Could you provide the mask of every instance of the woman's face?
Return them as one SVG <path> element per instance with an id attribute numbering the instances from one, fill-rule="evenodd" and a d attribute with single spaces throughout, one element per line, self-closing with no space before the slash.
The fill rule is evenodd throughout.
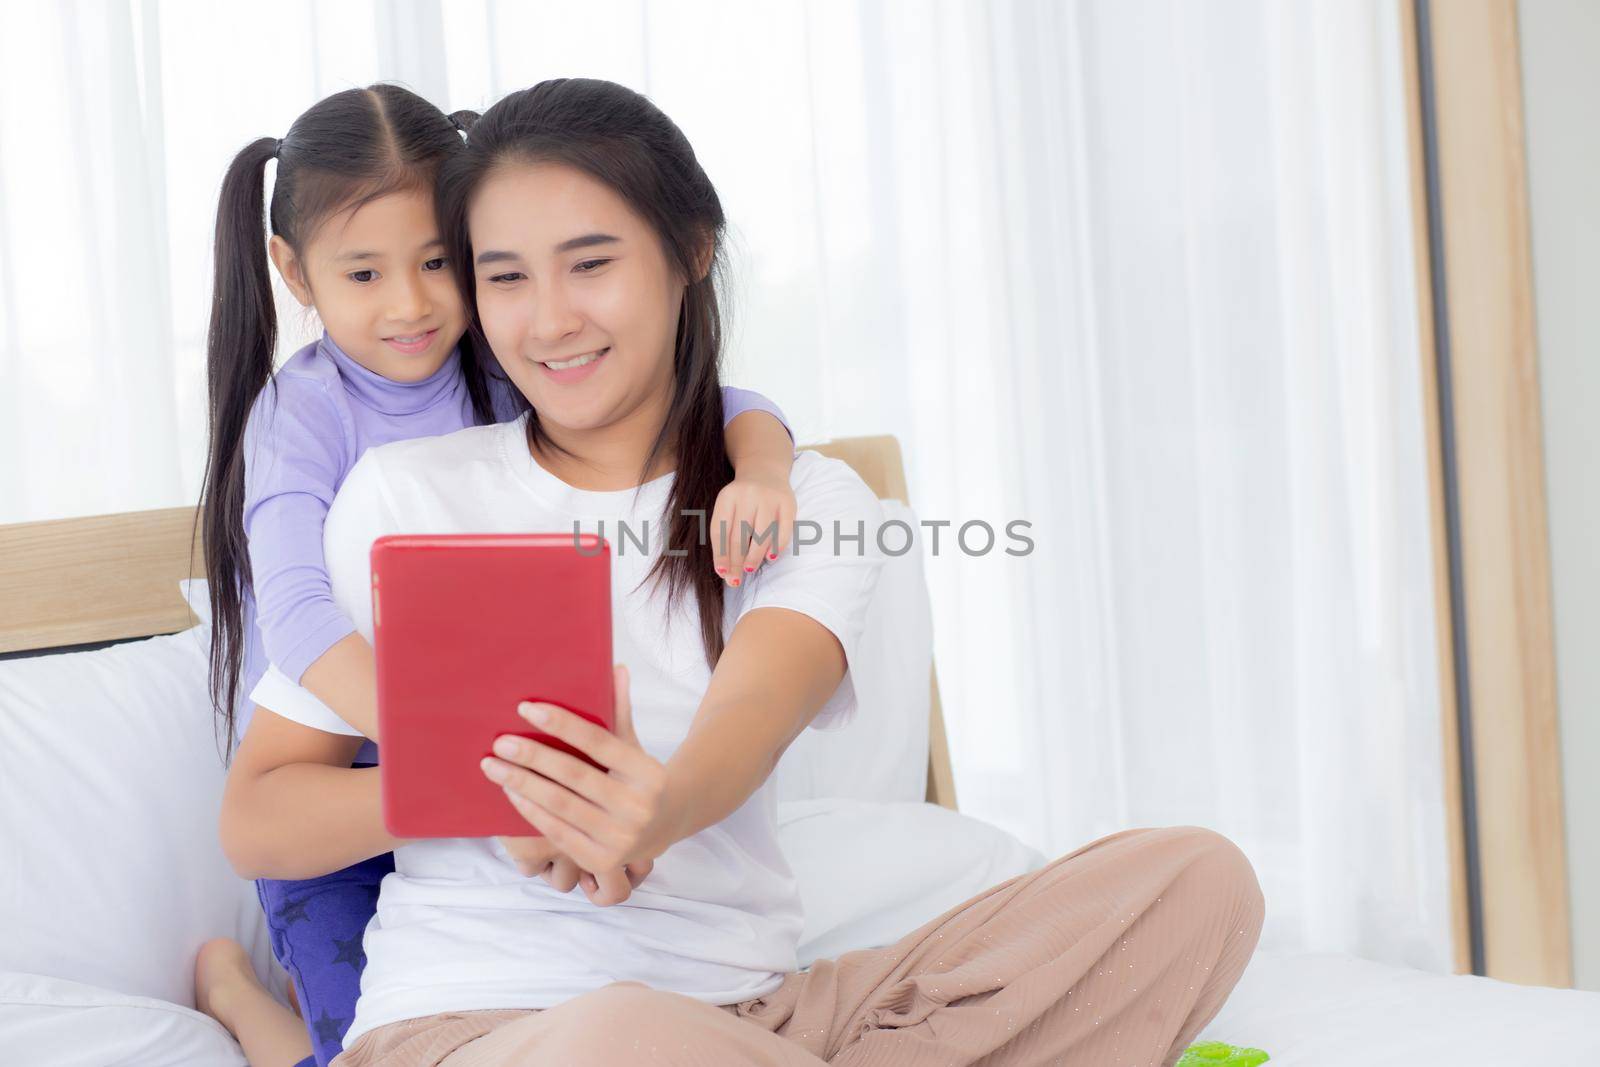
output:
<path id="1" fill-rule="evenodd" d="M 582 172 L 564 165 L 515 163 L 496 168 L 479 188 L 468 213 L 479 313 L 488 340 L 502 368 L 538 412 L 542 425 L 584 430 L 607 426 L 655 401 L 664 411 L 673 375 L 673 350 L 685 282 L 668 260 L 655 231 L 610 188 Z"/>

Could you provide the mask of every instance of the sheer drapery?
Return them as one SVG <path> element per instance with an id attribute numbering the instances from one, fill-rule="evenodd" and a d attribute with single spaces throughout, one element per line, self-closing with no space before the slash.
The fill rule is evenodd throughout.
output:
<path id="1" fill-rule="evenodd" d="M 1397 10 L 1388 2 L 1129 2 L 587 3 L 578 7 L 477 0 L 245 6 L 166 2 L 5 6 L 0 59 L 0 522 L 192 503 L 204 457 L 203 346 L 214 194 L 230 154 L 255 136 L 277 136 L 319 95 L 379 79 L 400 80 L 449 108 L 486 106 L 500 93 L 557 75 L 605 76 L 648 92 L 685 130 L 720 191 L 733 226 L 736 319 L 727 377 L 777 398 L 804 439 L 891 431 L 906 447 L 912 498 L 924 520 L 949 520 L 930 568 L 939 666 L 962 806 L 1054 854 L 1125 826 L 1195 822 L 1231 835 L 1255 861 L 1270 903 L 1264 944 L 1334 950 L 1443 970 L 1450 968 L 1439 722 Z M 962 552 L 955 528 L 981 518 L 1000 535 L 990 554 Z M 288 351 L 316 329 L 295 307 L 281 305 Z M 1029 521 L 1032 554 L 1006 556 L 1006 523 Z"/>

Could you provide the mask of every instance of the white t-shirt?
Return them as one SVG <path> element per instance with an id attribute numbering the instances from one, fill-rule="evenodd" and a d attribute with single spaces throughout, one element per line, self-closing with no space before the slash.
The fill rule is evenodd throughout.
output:
<path id="1" fill-rule="evenodd" d="M 723 821 L 669 847 L 642 885 L 621 905 L 597 907 L 577 888 L 561 894 L 541 878 L 521 876 L 495 838 L 425 840 L 396 850 L 396 872 L 386 877 L 364 943 L 367 959 L 355 1018 L 344 1040 L 390 1022 L 457 1010 L 549 1007 L 614 981 L 631 980 L 721 1005 L 769 994 L 794 970 L 803 917 L 795 880 L 777 844 L 773 782 L 769 780 Z M 614 661 L 629 666 L 634 723 L 643 748 L 664 764 L 688 732 L 710 680 L 692 597 L 666 619 L 663 592 L 643 580 L 660 549 L 661 516 L 674 475 L 659 477 L 637 491 L 595 492 L 572 488 L 531 460 L 523 420 L 372 448 L 352 469 L 326 516 L 325 549 L 333 596 L 365 638 L 372 640 L 369 551 L 374 538 L 391 533 L 572 531 L 575 522 L 612 540 Z M 882 511 L 874 495 L 846 463 L 802 451 L 790 474 L 800 517 L 819 524 L 822 540 L 785 554 L 725 594 L 725 635 L 748 610 L 777 606 L 803 613 L 830 629 L 853 663 L 867 607 L 884 559 L 875 538 Z M 262 708 L 312 727 L 346 735 L 357 732 L 313 696 L 272 667 L 251 695 Z M 849 672 L 811 725 L 825 729 L 841 726 L 855 711 Z M 636 547 L 647 518 L 651 551 Z M 618 536 L 617 520 L 627 522 L 631 540 Z"/>

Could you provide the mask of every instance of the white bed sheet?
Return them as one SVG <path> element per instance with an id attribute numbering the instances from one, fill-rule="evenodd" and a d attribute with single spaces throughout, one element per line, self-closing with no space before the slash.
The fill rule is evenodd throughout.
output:
<path id="1" fill-rule="evenodd" d="M 240 1047 L 219 1023 L 195 1010 L 160 999 L 122 994 L 59 978 L 12 972 L 0 972 L 0 1063 L 42 1067 L 248 1067 Z"/>
<path id="2" fill-rule="evenodd" d="M 1476 1067 L 1589 1067 L 1600 1062 L 1600 993 L 1524 987 L 1481 978 L 1432 974 L 1338 955 L 1257 953 L 1228 1002 L 1201 1037 L 1266 1049 L 1273 1067 Z M 80 1067 L 111 1063 L 142 1067 L 182 1062 L 197 1067 L 244 1067 L 237 1047 L 214 1022 L 190 1010 L 157 1000 L 124 996 L 54 979 L 0 974 L 0 1023 L 9 1062 Z"/>
<path id="3" fill-rule="evenodd" d="M 1340 955 L 1258 952 L 1224 1007 L 1199 1037 L 1265 1049 L 1273 1067 L 1475 1067 L 1592 1067 L 1600 1063 L 1600 993 L 1521 986 L 1482 978 L 1434 974 Z M 237 1047 L 213 1021 L 177 1005 L 30 975 L 0 974 L 0 1034 L 10 1062 L 87 1067 L 102 1063 L 152 1065 L 178 1062 L 219 1067 L 243 1067 Z"/>
<path id="4" fill-rule="evenodd" d="M 1600 1063 L 1600 993 L 1517 985 L 1474 976 L 1446 975 L 1387 965 L 1339 954 L 1283 953 L 1259 951 L 1222 1009 L 1201 1038 L 1255 1047 L 1270 1053 L 1272 1067 L 1374 1067 L 1393 1064 L 1409 1067 L 1594 1067 Z"/>

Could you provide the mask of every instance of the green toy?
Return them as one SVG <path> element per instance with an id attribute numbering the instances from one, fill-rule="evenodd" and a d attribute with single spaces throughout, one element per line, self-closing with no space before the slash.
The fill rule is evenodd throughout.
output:
<path id="1" fill-rule="evenodd" d="M 1216 1041 L 1195 1044 L 1188 1048 L 1174 1067 L 1258 1067 L 1270 1058 L 1267 1053 L 1259 1049 L 1239 1047 Z"/>

